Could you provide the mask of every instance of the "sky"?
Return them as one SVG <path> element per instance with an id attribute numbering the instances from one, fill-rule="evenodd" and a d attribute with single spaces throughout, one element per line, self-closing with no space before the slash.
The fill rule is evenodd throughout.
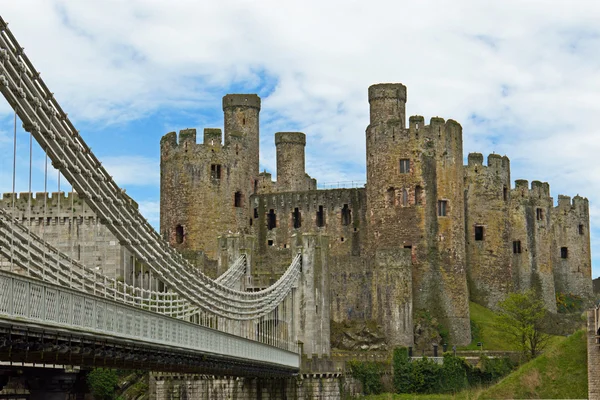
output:
<path id="1" fill-rule="evenodd" d="M 600 151 L 598 115 L 600 108 L 600 1 L 510 0 L 491 2 L 475 0 L 435 1 L 285 1 L 111 0 L 21 0 L 2 3 L 1 14 L 63 109 L 110 174 L 140 205 L 140 210 L 156 228 L 159 222 L 159 139 L 166 133 L 184 128 L 223 127 L 221 97 L 228 93 L 257 93 L 262 97 L 260 167 L 276 175 L 274 133 L 278 131 L 301 131 L 307 133 L 306 170 L 322 184 L 365 181 L 365 129 L 368 123 L 367 86 L 382 82 L 401 82 L 408 87 L 407 114 L 456 119 L 463 126 L 464 158 L 471 152 L 503 154 L 511 159 L 511 179 L 549 181 L 552 195 L 580 195 L 589 198 L 592 230 L 593 278 L 600 276 L 600 163 L 595 162 Z M 6 102 L 0 102 L 0 187 L 4 193 L 12 191 L 13 114 Z M 17 191 L 28 191 L 28 134 L 17 128 Z M 42 191 L 44 156 L 40 149 L 33 149 L 34 191 Z M 48 184 L 51 191 L 58 186 L 53 172 Z"/>

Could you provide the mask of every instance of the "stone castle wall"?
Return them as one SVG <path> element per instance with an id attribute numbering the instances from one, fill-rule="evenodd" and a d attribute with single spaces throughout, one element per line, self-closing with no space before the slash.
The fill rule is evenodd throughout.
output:
<path id="1" fill-rule="evenodd" d="M 0 206 L 10 212 L 36 235 L 45 240 L 61 252 L 106 276 L 131 282 L 132 278 L 132 257 L 129 251 L 125 249 L 82 199 L 75 193 L 37 193 L 30 198 L 29 193 L 22 193 L 18 195 L 10 193 L 5 193 L 0 200 Z"/>
<path id="2" fill-rule="evenodd" d="M 464 246 L 464 213 L 462 147 L 462 133 L 460 125 L 451 120 L 447 122 L 440 118 L 432 118 L 429 125 L 425 125 L 423 117 L 415 116 L 410 118 L 409 128 L 405 128 L 405 116 L 406 88 L 398 84 L 382 84 L 369 87 L 371 118 L 366 134 L 367 142 L 367 175 L 368 255 L 377 258 L 377 252 L 403 248 L 410 249 L 412 257 L 412 272 L 402 279 L 412 281 L 412 305 L 405 304 L 403 309 L 428 312 L 448 326 L 453 343 L 470 343 L 470 332 Z M 405 316 L 400 313 L 398 319 L 412 321 L 412 315 Z M 402 321 L 395 321 L 393 325 L 399 325 Z"/>
<path id="3" fill-rule="evenodd" d="M 465 228 L 468 282 L 471 300 L 490 308 L 495 309 L 499 301 L 503 300 L 513 289 L 512 258 L 512 245 L 511 226 L 509 217 L 510 205 L 510 162 L 506 156 L 502 157 L 494 154 L 488 156 L 487 165 L 483 165 L 483 156 L 479 153 L 470 153 L 468 157 L 468 164 L 464 168 L 465 185 L 466 219 Z"/>

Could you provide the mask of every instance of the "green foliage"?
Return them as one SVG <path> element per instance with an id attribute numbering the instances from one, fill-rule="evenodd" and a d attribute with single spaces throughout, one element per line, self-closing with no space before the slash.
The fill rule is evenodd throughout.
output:
<path id="1" fill-rule="evenodd" d="M 118 382 L 118 376 L 117 371 L 112 369 L 97 368 L 91 371 L 90 371 L 87 377 L 87 382 L 92 394 L 96 400 L 111 400 L 115 398 L 115 393 Z"/>
<path id="2" fill-rule="evenodd" d="M 524 293 L 510 293 L 505 300 L 499 303 L 501 312 L 498 324 L 498 328 L 507 334 L 513 346 L 523 353 L 526 358 L 532 358 L 545 348 L 549 341 L 551 336 L 544 332 L 544 320 L 546 315 L 546 311 L 543 302 L 537 298 L 534 292 L 531 290 Z"/>
<path id="3" fill-rule="evenodd" d="M 508 358 L 491 359 L 483 356 L 480 362 L 481 368 L 475 367 L 466 362 L 463 358 L 457 357 L 450 353 L 444 354 L 444 362 L 440 365 L 425 357 L 419 360 L 409 361 L 406 348 L 395 348 L 393 356 L 394 375 L 393 377 L 395 393 L 423 393 L 427 394 L 438 393 L 457 393 L 471 387 L 476 387 L 494 382 L 511 371 L 514 366 Z"/>
<path id="4" fill-rule="evenodd" d="M 381 377 L 384 371 L 383 365 L 381 363 L 373 362 L 351 361 L 350 360 L 349 365 L 351 375 L 362 383 L 363 387 L 363 394 L 378 394 L 382 392 L 383 388 Z"/>
<path id="5" fill-rule="evenodd" d="M 470 367 L 464 359 L 455 356 L 450 353 L 444 353 L 444 362 L 442 368 L 442 377 L 441 386 L 442 392 L 450 392 L 455 393 L 468 388 L 467 371 Z"/>
<path id="6" fill-rule="evenodd" d="M 441 391 L 441 366 L 430 359 L 423 357 L 422 359 L 411 363 L 410 380 L 411 392 L 418 393 L 437 393 Z"/>
<path id="7" fill-rule="evenodd" d="M 482 342 L 482 330 L 478 323 L 473 319 L 471 317 L 470 322 L 471 334 L 472 338 L 472 342 Z"/>
<path id="8" fill-rule="evenodd" d="M 583 298 L 577 295 L 570 293 L 557 292 L 556 295 L 557 311 L 560 313 L 570 313 L 579 312 L 583 311 L 584 302 Z"/>
<path id="9" fill-rule="evenodd" d="M 393 378 L 394 390 L 398 393 L 405 393 L 410 392 L 411 387 L 410 384 L 410 377 L 411 365 L 408 353 L 408 349 L 404 347 L 398 347 L 394 349 L 392 362 L 393 368 Z"/>

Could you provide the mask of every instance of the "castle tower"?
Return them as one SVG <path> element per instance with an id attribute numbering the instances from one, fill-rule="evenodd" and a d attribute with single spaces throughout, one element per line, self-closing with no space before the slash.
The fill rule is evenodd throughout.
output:
<path id="1" fill-rule="evenodd" d="M 275 137 L 277 164 L 277 189 L 279 192 L 300 191 L 308 190 L 308 179 L 305 173 L 305 152 L 306 138 L 304 133 L 298 132 L 276 132 Z"/>
<path id="2" fill-rule="evenodd" d="M 234 233 L 246 231 L 250 223 L 249 212 L 249 199 L 258 186 L 259 152 L 259 124 L 260 98 L 253 94 L 230 94 L 223 97 L 224 122 L 225 130 L 223 144 L 221 129 L 205 129 L 203 144 L 196 143 L 196 129 L 181 130 L 178 136 L 175 132 L 167 133 L 161 140 L 161 217 L 160 228 L 161 234 L 187 257 L 199 262 L 203 259 L 202 254 L 212 260 L 216 260 L 218 236 L 225 233 Z"/>
<path id="3" fill-rule="evenodd" d="M 462 127 L 454 121 L 432 118 L 429 125 L 425 125 L 423 117 L 411 117 L 409 129 L 405 129 L 406 86 L 399 84 L 380 84 L 369 87 L 369 96 L 371 120 L 366 132 L 367 156 L 367 201 L 368 251 L 372 259 L 379 260 L 391 257 L 390 251 L 411 251 L 412 271 L 406 271 L 401 279 L 398 274 L 373 273 L 378 276 L 397 276 L 397 285 L 407 285 L 408 281 L 412 282 L 412 307 L 407 303 L 402 309 L 426 312 L 435 317 L 449 329 L 451 343 L 466 344 L 471 341 L 465 264 L 464 207 L 462 151 Z M 403 324 L 412 330 L 412 316 L 398 315 L 408 322 Z M 406 331 L 403 338 L 411 343 L 393 343 L 406 345 L 412 343 L 412 332 Z M 374 282 L 374 290 L 384 288 L 385 282 Z M 379 321 L 385 324 L 402 325 L 401 321 Z M 385 251 L 385 257 L 378 257 L 377 253 Z M 382 319 L 377 313 L 374 305 L 375 318 Z M 395 259 L 403 259 L 399 253 Z"/>
<path id="4" fill-rule="evenodd" d="M 510 163 L 508 157 L 492 154 L 488 156 L 487 165 L 483 165 L 483 156 L 479 153 L 470 153 L 468 157 L 468 165 L 464 167 L 466 212 L 466 238 L 467 274 L 471 300 L 494 310 L 498 302 L 504 300 L 507 294 L 513 291 L 512 260 L 512 253 L 520 250 L 519 243 L 515 242 L 513 247 L 509 221 L 510 189 Z"/>
<path id="5" fill-rule="evenodd" d="M 553 200 L 550 196 L 550 188 L 548 182 L 533 181 L 529 189 L 527 180 L 516 180 L 515 186 L 510 195 L 510 222 L 513 245 L 519 247 L 513 253 L 513 276 L 515 291 L 525 291 L 531 289 L 535 291 L 550 312 L 556 312 L 556 304 L 554 278 L 552 263 L 552 249 L 553 233 L 551 215 Z"/>
<path id="6" fill-rule="evenodd" d="M 589 220 L 589 203 L 587 199 L 576 195 L 571 202 L 570 196 L 558 195 L 558 204 L 552 211 L 551 219 L 554 230 L 552 248 L 552 261 L 554 274 L 555 288 L 557 292 L 576 294 L 589 299 L 593 296 L 591 273 L 590 237 Z"/>

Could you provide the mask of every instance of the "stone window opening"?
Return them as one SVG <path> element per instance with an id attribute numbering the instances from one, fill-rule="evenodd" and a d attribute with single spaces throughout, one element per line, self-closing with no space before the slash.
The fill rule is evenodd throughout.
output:
<path id="1" fill-rule="evenodd" d="M 536 208 L 536 220 L 541 221 L 539 220 L 543 220 L 544 215 L 543 211 L 545 211 L 541 208 Z"/>
<path id="2" fill-rule="evenodd" d="M 341 217 L 342 221 L 342 225 L 347 226 L 351 224 L 352 219 L 351 215 L 351 211 L 348 206 L 348 204 L 344 204 L 344 205 L 342 209 L 342 213 Z"/>
<path id="3" fill-rule="evenodd" d="M 516 240 L 518 241 L 513 241 L 513 254 L 520 254 L 522 253 L 521 242 L 522 241 Z"/>
<path id="4" fill-rule="evenodd" d="M 561 247 L 560 251 L 562 260 L 563 259 L 567 259 L 568 257 L 568 248 L 566 247 Z"/>
<path id="5" fill-rule="evenodd" d="M 292 214 L 293 223 L 294 229 L 299 229 L 301 226 L 301 213 L 299 210 L 299 208 L 295 208 Z"/>
<path id="6" fill-rule="evenodd" d="M 403 248 L 406 249 L 412 249 L 412 245 L 404 245 Z"/>
<path id="7" fill-rule="evenodd" d="M 387 204 L 390 206 L 394 206 L 395 202 L 395 188 L 391 187 L 389 189 L 388 187 L 386 194 Z"/>
<path id="8" fill-rule="evenodd" d="M 244 117 L 242 120 L 242 125 L 245 125 L 246 124 L 246 120 Z"/>
<path id="9" fill-rule="evenodd" d="M 253 212 L 254 218 L 258 218 L 259 214 L 258 216 L 258 209 L 259 208 L 255 207 Z"/>
<path id="10" fill-rule="evenodd" d="M 476 225 L 475 228 L 475 240 L 478 241 L 483 241 L 484 239 L 484 227 L 480 225 Z"/>
<path id="11" fill-rule="evenodd" d="M 253 219 L 251 218 L 249 218 L 249 226 L 253 226 Z"/>
<path id="12" fill-rule="evenodd" d="M 580 235 L 583 235 L 584 233 L 584 226 L 583 224 L 579 224 L 578 227 L 578 231 Z"/>
<path id="13" fill-rule="evenodd" d="M 421 186 L 419 185 L 418 184 L 415 188 L 415 204 L 417 205 L 421 205 L 422 203 L 422 194 L 423 190 Z"/>
<path id="14" fill-rule="evenodd" d="M 343 238 L 342 236 L 340 239 L 341 242 L 344 242 L 345 240 L 344 236 Z"/>
<path id="15" fill-rule="evenodd" d="M 184 239 L 184 229 L 182 225 L 178 224 L 175 228 L 175 235 L 176 243 L 178 244 L 182 244 Z"/>
<path id="16" fill-rule="evenodd" d="M 221 178 L 221 165 L 219 164 L 211 164 L 211 179 L 217 181 L 219 181 Z"/>
<path id="17" fill-rule="evenodd" d="M 320 205 L 317 212 L 316 219 L 316 223 L 317 227 L 324 227 L 325 225 L 326 218 L 325 215 L 324 207 L 321 205 Z"/>
<path id="18" fill-rule="evenodd" d="M 272 230 L 272 229 L 276 228 L 276 214 L 274 211 L 274 209 L 270 209 L 268 215 L 267 213 L 267 218 L 268 230 Z"/>
<path id="19" fill-rule="evenodd" d="M 272 246 L 274 245 L 274 241 L 270 239 L 267 241 L 268 246 Z"/>
<path id="20" fill-rule="evenodd" d="M 408 200 L 408 193 L 407 189 L 404 188 L 402 191 L 402 205 L 403 207 L 407 207 L 409 205 Z"/>
<path id="21" fill-rule="evenodd" d="M 234 206 L 240 208 L 238 207 L 242 207 L 243 203 L 243 196 L 241 192 L 240 191 L 236 191 L 234 195 Z"/>
<path id="22" fill-rule="evenodd" d="M 503 200 L 506 201 L 508 200 L 508 190 L 506 186 L 504 186 L 503 189 Z"/>
<path id="23" fill-rule="evenodd" d="M 447 216 L 448 206 L 448 201 L 446 200 L 439 200 L 438 203 L 438 216 Z"/>
<path id="24" fill-rule="evenodd" d="M 409 173 L 410 169 L 410 160 L 408 159 L 400 159 L 400 173 Z"/>

